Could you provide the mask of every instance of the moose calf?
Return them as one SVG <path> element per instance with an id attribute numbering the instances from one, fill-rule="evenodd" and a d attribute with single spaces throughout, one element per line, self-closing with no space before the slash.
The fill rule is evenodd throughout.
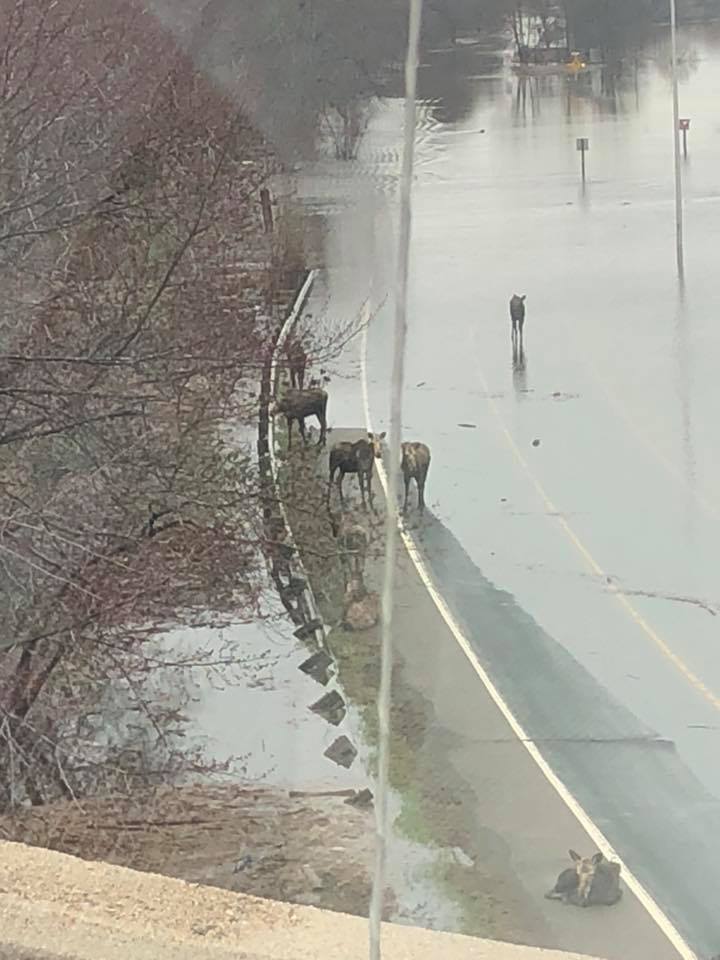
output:
<path id="1" fill-rule="evenodd" d="M 554 887 L 545 894 L 546 899 L 558 899 L 566 903 L 584 907 L 594 905 L 614 905 L 621 899 L 622 891 L 619 885 L 620 864 L 605 859 L 602 853 L 597 853 L 591 857 L 582 857 L 572 849 L 569 853 L 574 865 L 561 872 Z"/>

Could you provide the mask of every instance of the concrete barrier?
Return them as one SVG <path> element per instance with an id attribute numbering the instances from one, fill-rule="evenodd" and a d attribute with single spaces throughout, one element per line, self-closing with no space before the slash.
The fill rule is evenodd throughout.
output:
<path id="1" fill-rule="evenodd" d="M 367 922 L 359 917 L 255 898 L 98 862 L 88 862 L 59 853 L 14 843 L 0 843 L 0 958 L 12 960 L 210 960 L 363 960 L 367 955 Z M 579 955 L 542 950 L 397 925 L 383 924 L 383 955 L 386 960 L 533 960 L 580 960 Z"/>

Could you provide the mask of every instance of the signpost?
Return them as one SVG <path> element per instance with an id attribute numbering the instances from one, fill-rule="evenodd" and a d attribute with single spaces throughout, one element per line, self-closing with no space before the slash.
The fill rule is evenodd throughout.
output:
<path id="1" fill-rule="evenodd" d="M 585 154 L 589 149 L 589 138 L 576 138 L 576 148 L 581 154 L 581 160 L 582 182 L 585 183 L 586 177 Z"/>
<path id="2" fill-rule="evenodd" d="M 671 28 L 671 57 L 673 108 L 673 128 L 675 184 L 676 254 L 678 276 L 681 286 L 684 282 L 684 268 L 682 190 L 679 134 L 680 130 L 678 83 L 677 71 L 676 0 L 670 0 Z"/>
<path id="3" fill-rule="evenodd" d="M 685 158 L 687 158 L 687 133 L 690 127 L 690 118 L 679 118 L 679 128 L 682 133 L 683 145 L 683 153 Z"/>

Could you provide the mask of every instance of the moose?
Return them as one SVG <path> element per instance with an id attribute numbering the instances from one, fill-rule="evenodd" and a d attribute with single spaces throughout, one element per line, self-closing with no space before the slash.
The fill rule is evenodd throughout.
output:
<path id="1" fill-rule="evenodd" d="M 373 509 L 372 477 L 374 466 L 374 459 L 380 459 L 382 455 L 381 443 L 387 433 L 375 434 L 369 431 L 367 437 L 354 442 L 342 441 L 334 444 L 330 451 L 329 464 L 328 503 L 333 481 L 337 474 L 337 484 L 341 503 L 344 503 L 342 484 L 345 474 L 354 473 L 358 475 L 363 507 L 366 510 L 365 487 L 370 505 Z"/>
<path id="2" fill-rule="evenodd" d="M 301 342 L 296 339 L 289 339 L 285 345 L 285 352 L 290 376 L 291 386 L 296 389 L 302 390 L 304 386 L 305 373 L 308 360 L 308 356 Z"/>
<path id="3" fill-rule="evenodd" d="M 303 441 L 307 443 L 305 428 L 305 417 L 316 416 L 320 427 L 320 436 L 317 445 L 324 446 L 326 441 L 327 421 L 326 415 L 328 396 L 327 392 L 321 388 L 299 389 L 290 388 L 286 391 L 281 398 L 274 402 L 270 411 L 272 415 L 283 414 L 286 418 L 288 434 L 288 451 L 291 447 L 293 422 L 297 420 Z"/>
<path id="4" fill-rule="evenodd" d="M 353 521 L 344 512 L 339 515 L 330 514 L 330 522 L 333 535 L 337 542 L 343 566 L 349 577 L 363 577 L 368 545 L 368 534 L 363 526 Z"/>
<path id="5" fill-rule="evenodd" d="M 424 496 L 425 483 L 431 460 L 431 455 L 428 446 L 423 443 L 415 442 L 402 442 L 401 447 L 401 467 L 404 483 L 404 495 L 403 514 L 407 511 L 410 482 L 414 479 L 416 483 L 418 494 L 418 507 L 420 514 L 424 512 L 425 505 Z"/>
<path id="6" fill-rule="evenodd" d="M 509 302 L 511 322 L 512 340 L 515 344 L 519 336 L 520 343 L 522 343 L 523 337 L 523 330 L 525 319 L 525 305 L 526 295 L 520 296 L 514 293 Z"/>
<path id="7" fill-rule="evenodd" d="M 615 905 L 622 897 L 622 890 L 619 885 L 620 864 L 606 859 L 600 851 L 591 857 L 582 857 L 572 849 L 568 852 L 574 865 L 567 868 L 560 873 L 554 887 L 544 895 L 546 899 L 557 899 L 569 904 L 585 907 L 593 905 Z"/>

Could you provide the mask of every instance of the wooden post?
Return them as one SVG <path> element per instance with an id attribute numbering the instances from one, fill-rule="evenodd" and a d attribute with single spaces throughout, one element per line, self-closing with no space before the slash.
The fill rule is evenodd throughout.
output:
<path id="1" fill-rule="evenodd" d="M 265 233 L 273 233 L 273 220 L 272 205 L 269 190 L 263 186 L 260 191 L 260 197 L 262 212 L 264 229 Z"/>
<path id="2" fill-rule="evenodd" d="M 589 138 L 576 138 L 576 148 L 581 154 L 581 165 L 582 181 L 585 185 L 586 177 L 585 153 L 589 149 Z"/>

